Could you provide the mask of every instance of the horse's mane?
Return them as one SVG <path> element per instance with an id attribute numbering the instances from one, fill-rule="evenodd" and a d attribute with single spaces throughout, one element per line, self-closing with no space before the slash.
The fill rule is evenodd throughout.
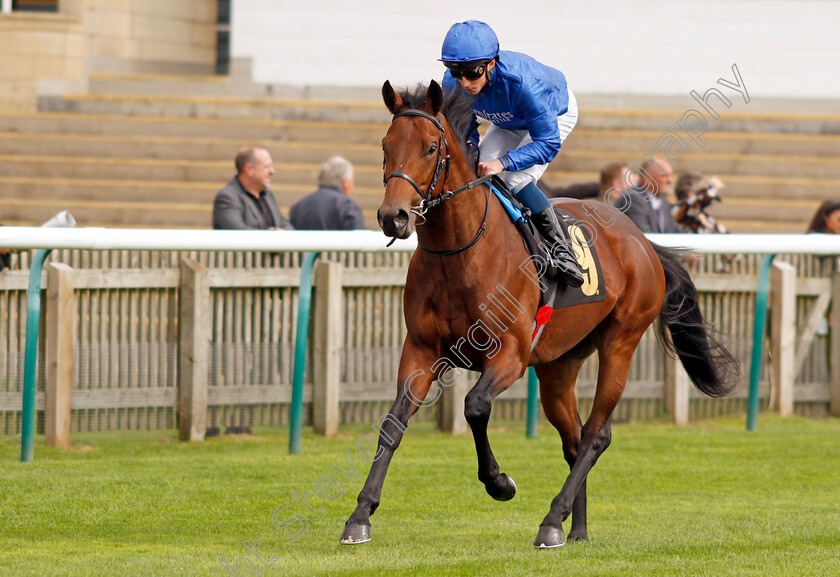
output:
<path id="1" fill-rule="evenodd" d="M 457 142 L 464 154 L 470 166 L 474 166 L 476 161 L 474 149 L 466 146 L 467 131 L 472 128 L 475 118 L 472 108 L 474 98 L 456 85 L 445 97 L 442 112 L 457 138 Z M 421 108 L 426 102 L 426 96 L 428 85 L 419 84 L 413 89 L 405 89 L 399 93 L 406 108 Z"/>

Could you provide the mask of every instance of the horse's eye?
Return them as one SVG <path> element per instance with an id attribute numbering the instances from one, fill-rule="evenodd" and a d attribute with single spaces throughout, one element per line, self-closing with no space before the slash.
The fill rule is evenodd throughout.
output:
<path id="1" fill-rule="evenodd" d="M 427 151 L 427 155 L 431 155 L 435 153 L 437 150 L 437 146 L 436 144 L 432 144 Z"/>

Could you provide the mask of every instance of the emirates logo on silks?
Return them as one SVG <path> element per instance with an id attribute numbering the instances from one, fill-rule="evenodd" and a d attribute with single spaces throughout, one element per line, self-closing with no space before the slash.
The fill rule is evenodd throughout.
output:
<path id="1" fill-rule="evenodd" d="M 499 112 L 489 113 L 485 111 L 475 109 L 474 111 L 476 115 L 481 117 L 491 122 L 491 123 L 498 124 L 513 121 L 514 119 L 514 114 L 511 112 Z"/>

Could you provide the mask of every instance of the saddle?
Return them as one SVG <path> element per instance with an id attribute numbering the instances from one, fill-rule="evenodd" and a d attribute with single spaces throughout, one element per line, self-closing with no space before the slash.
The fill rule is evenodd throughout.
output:
<path id="1" fill-rule="evenodd" d="M 536 268 L 536 276 L 530 268 L 527 260 L 519 265 L 520 270 L 541 289 L 540 306 L 533 322 L 532 343 L 531 350 L 535 347 L 545 325 L 549 321 L 554 310 L 581 304 L 603 301 L 606 297 L 600 261 L 592 237 L 590 225 L 579 220 L 568 212 L 558 207 L 553 207 L 566 237 L 570 241 L 576 259 L 583 273 L 585 281 L 581 287 L 570 287 L 547 274 L 548 265 L 544 248 L 549 245 L 530 221 L 531 211 L 519 202 L 509 190 L 501 178 L 494 176 L 490 183 L 491 189 L 508 214 L 520 235 L 524 246 Z"/>

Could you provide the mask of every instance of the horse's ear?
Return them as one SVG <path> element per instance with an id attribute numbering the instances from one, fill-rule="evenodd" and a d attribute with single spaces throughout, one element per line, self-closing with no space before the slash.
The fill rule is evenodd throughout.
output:
<path id="1" fill-rule="evenodd" d="M 432 80 L 427 91 L 427 102 L 432 108 L 433 115 L 438 115 L 443 105 L 443 92 L 441 86 L 434 80 Z"/>
<path id="2" fill-rule="evenodd" d="M 383 99 L 386 106 L 393 115 L 402 107 L 403 103 L 402 99 L 393 89 L 389 81 L 386 80 L 382 88 Z"/>

